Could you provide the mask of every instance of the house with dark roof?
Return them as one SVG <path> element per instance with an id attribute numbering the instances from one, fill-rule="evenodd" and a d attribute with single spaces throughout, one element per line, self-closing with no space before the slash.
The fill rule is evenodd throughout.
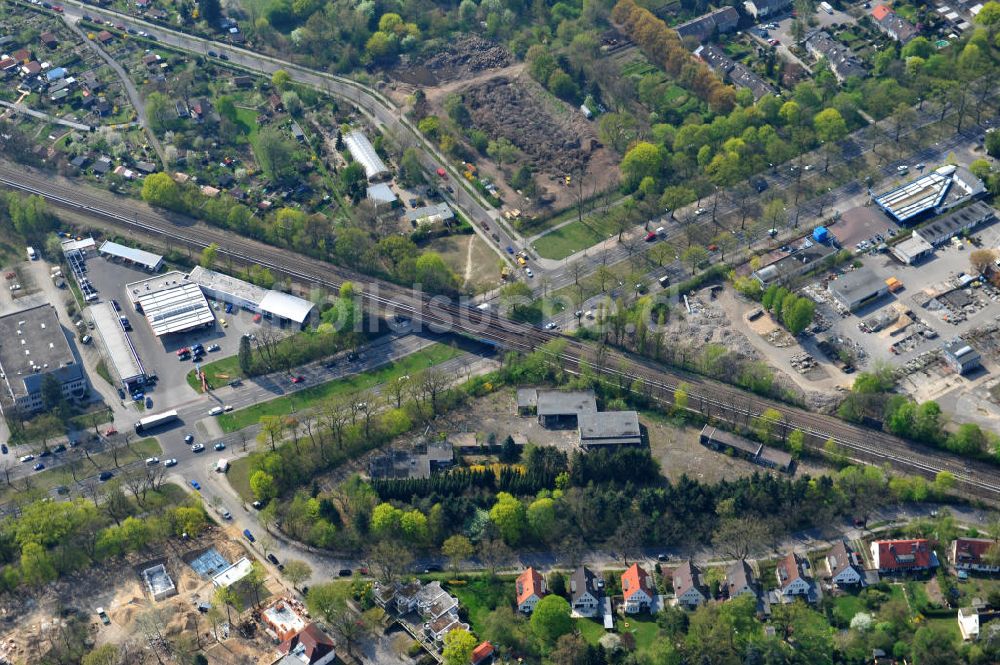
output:
<path id="1" fill-rule="evenodd" d="M 652 610 L 656 596 L 655 590 L 647 572 L 637 564 L 633 564 L 621 575 L 621 582 L 623 597 L 622 611 L 627 614 L 634 614 Z"/>
<path id="2" fill-rule="evenodd" d="M 909 539 L 907 540 L 887 540 L 873 541 L 870 546 L 871 556 L 874 568 L 881 574 L 897 574 L 924 571 L 936 568 L 939 564 L 937 556 L 926 539 Z"/>
<path id="3" fill-rule="evenodd" d="M 278 650 L 281 655 L 274 665 L 325 665 L 335 659 L 335 645 L 331 638 L 314 623 L 309 623 L 298 633 L 279 645 Z"/>
<path id="4" fill-rule="evenodd" d="M 804 573 L 803 562 L 793 551 L 780 560 L 776 568 L 776 574 L 778 585 L 777 593 L 781 602 L 790 602 L 797 598 L 803 598 L 810 601 L 814 586 Z"/>
<path id="5" fill-rule="evenodd" d="M 691 38 L 703 43 L 714 35 L 727 33 L 735 31 L 738 25 L 740 16 L 737 10 L 729 5 L 707 13 L 699 17 L 690 20 L 675 27 L 675 31 L 681 39 Z"/>
<path id="6" fill-rule="evenodd" d="M 526 614 L 530 614 L 539 600 L 547 594 L 546 583 L 543 576 L 532 567 L 529 567 L 518 576 L 515 582 L 517 610 Z"/>
<path id="7" fill-rule="evenodd" d="M 831 576 L 831 583 L 840 587 L 865 585 L 865 575 L 856 553 L 852 551 L 844 540 L 838 540 L 825 558 L 826 565 Z"/>
<path id="8" fill-rule="evenodd" d="M 738 87 L 749 89 L 753 95 L 755 100 L 777 92 L 773 86 L 746 66 L 731 59 L 719 47 L 712 45 L 702 45 L 693 51 L 693 55 L 704 62 L 723 79 Z"/>
<path id="9" fill-rule="evenodd" d="M 959 570 L 992 573 L 1000 572 L 1000 561 L 994 558 L 991 562 L 987 561 L 987 554 L 992 551 L 996 552 L 1000 551 L 1000 545 L 991 539 L 977 538 L 958 538 L 951 543 L 950 554 L 953 565 Z"/>
<path id="10" fill-rule="evenodd" d="M 692 609 L 705 602 L 709 599 L 710 595 L 708 588 L 702 581 L 701 571 L 689 560 L 677 567 L 673 572 L 673 589 L 678 604 L 687 609 Z"/>
<path id="11" fill-rule="evenodd" d="M 810 33 L 805 40 L 805 46 L 808 53 L 818 61 L 825 59 L 829 65 L 832 72 L 840 83 L 844 83 L 848 79 L 853 77 L 860 78 L 867 76 L 868 71 L 860 59 L 856 57 L 850 48 L 832 38 L 826 31 L 817 30 Z"/>
<path id="12" fill-rule="evenodd" d="M 40 34 L 39 39 L 42 44 L 46 47 L 50 49 L 54 48 L 58 46 L 58 40 L 53 33 L 49 31 L 45 31 Z"/>
<path id="13" fill-rule="evenodd" d="M 745 595 L 752 595 L 755 599 L 759 597 L 758 587 L 754 575 L 753 571 L 745 560 L 740 560 L 733 564 L 728 570 L 726 574 L 725 587 L 728 599 L 733 599 Z"/>
<path id="14" fill-rule="evenodd" d="M 103 44 L 107 44 L 111 42 L 114 38 L 113 34 L 106 30 L 102 30 L 97 34 L 96 39 Z"/>
<path id="15" fill-rule="evenodd" d="M 871 16 L 876 25 L 882 32 L 896 41 L 905 44 L 918 34 L 918 29 L 911 23 L 894 12 L 887 5 L 880 5 L 871 10 Z"/>
<path id="16" fill-rule="evenodd" d="M 594 617 L 600 612 L 603 595 L 603 581 L 595 573 L 585 566 L 580 566 L 571 574 L 569 582 L 569 589 L 572 613 L 584 617 Z"/>

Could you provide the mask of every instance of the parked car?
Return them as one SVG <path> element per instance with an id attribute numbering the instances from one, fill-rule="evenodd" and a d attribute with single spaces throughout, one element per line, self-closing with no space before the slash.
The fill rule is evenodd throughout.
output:
<path id="1" fill-rule="evenodd" d="M 111 479 L 114 474 L 110 471 L 104 471 L 99 474 L 99 479 L 101 482 L 105 482 Z"/>
<path id="2" fill-rule="evenodd" d="M 348 577 L 352 575 L 352 570 L 348 568 L 343 568 L 338 571 L 338 575 L 341 577 Z"/>
<path id="3" fill-rule="evenodd" d="M 193 443 L 194 439 L 193 435 L 189 434 L 185 434 L 184 439 L 185 443 L 189 444 Z"/>
<path id="4" fill-rule="evenodd" d="M 215 444 L 214 449 L 217 451 L 221 451 L 225 449 L 226 447 L 224 443 L 223 442 L 219 442 Z"/>
<path id="5" fill-rule="evenodd" d="M 37 472 L 45 469 L 45 465 L 42 463 L 38 463 L 34 465 L 33 470 Z"/>
<path id="6" fill-rule="evenodd" d="M 219 415 L 223 413 L 223 409 L 221 406 L 217 406 L 215 407 L 214 407 L 208 412 L 210 416 L 215 416 Z"/>
<path id="7" fill-rule="evenodd" d="M 153 466 L 159 463 L 159 461 L 160 461 L 158 457 L 150 457 L 145 460 L 146 467 L 147 466 Z"/>
<path id="8" fill-rule="evenodd" d="M 164 461 L 163 465 L 166 467 L 171 467 L 176 465 L 177 464 L 177 460 L 176 458 L 172 458 Z"/>
<path id="9" fill-rule="evenodd" d="M 194 444 L 191 448 L 192 452 L 196 453 L 201 452 L 205 449 L 204 445 L 200 443 L 196 444 Z"/>
<path id="10" fill-rule="evenodd" d="M 267 559 L 272 563 L 275 565 L 279 565 L 279 561 L 273 553 L 268 553 L 267 555 Z"/>
<path id="11" fill-rule="evenodd" d="M 146 396 L 145 401 L 145 406 L 148 410 L 148 408 L 152 408 L 153 404 L 152 400 L 150 397 Z"/>
<path id="12" fill-rule="evenodd" d="M 251 543 L 255 542 L 255 538 L 249 529 L 244 529 L 243 534 Z"/>
<path id="13" fill-rule="evenodd" d="M 67 447 L 63 444 L 59 444 L 53 448 L 53 453 L 60 453 L 66 451 Z"/>
<path id="14" fill-rule="evenodd" d="M 234 388 L 238 387 L 242 385 L 242 381 L 239 379 L 235 379 L 229 382 L 229 386 Z"/>
<path id="15" fill-rule="evenodd" d="M 200 484 L 198 481 L 194 480 L 190 480 L 190 485 L 196 490 L 200 490 L 201 488 Z"/>
<path id="16" fill-rule="evenodd" d="M 2 452 L 2 454 L 6 454 L 10 451 L 9 450 L 6 444 L 0 444 L 0 452 Z"/>
<path id="17" fill-rule="evenodd" d="M 216 352 L 220 350 L 222 348 L 217 344 L 213 344 L 207 347 L 207 351 L 212 352 Z"/>
<path id="18" fill-rule="evenodd" d="M 300 375 L 296 375 L 291 378 L 291 383 L 296 384 L 298 384 L 304 382 L 304 377 Z"/>

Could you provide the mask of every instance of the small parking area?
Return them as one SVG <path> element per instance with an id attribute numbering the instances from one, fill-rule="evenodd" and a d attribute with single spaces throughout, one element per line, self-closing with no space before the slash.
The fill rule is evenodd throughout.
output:
<path id="1" fill-rule="evenodd" d="M 216 319 L 214 326 L 189 332 L 156 337 L 144 316 L 133 309 L 125 289 L 125 284 L 149 278 L 148 272 L 101 257 L 91 256 L 87 263 L 88 276 L 103 301 L 117 300 L 133 327 L 129 334 L 147 374 L 157 374 L 158 384 L 147 388 L 146 393 L 153 401 L 152 410 L 156 411 L 171 408 L 196 396 L 186 381 L 186 376 L 194 367 L 193 361 L 180 361 L 175 353 L 179 349 L 200 342 L 207 348 L 212 345 L 218 345 L 220 350 L 208 353 L 203 360 L 207 362 L 237 353 L 241 336 L 245 333 L 258 333 L 263 326 L 270 327 L 267 322 L 254 323 L 252 313 L 234 309 L 232 313 L 226 313 L 224 305 L 210 300 Z"/>

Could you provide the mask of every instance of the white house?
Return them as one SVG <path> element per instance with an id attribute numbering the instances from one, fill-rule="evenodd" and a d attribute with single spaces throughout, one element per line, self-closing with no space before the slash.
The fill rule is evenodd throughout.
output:
<path id="1" fill-rule="evenodd" d="M 546 584 L 543 576 L 531 567 L 530 567 L 519 575 L 516 581 L 516 597 L 518 610 L 526 614 L 530 614 L 539 600 L 547 594 Z"/>
<path id="2" fill-rule="evenodd" d="M 733 565 L 727 572 L 726 579 L 726 586 L 727 594 L 730 599 L 745 595 L 750 595 L 756 598 L 758 595 L 757 588 L 752 570 L 745 560 L 740 560 Z"/>
<path id="3" fill-rule="evenodd" d="M 645 611 L 649 611 L 653 605 L 655 593 L 650 582 L 648 573 L 636 564 L 634 564 L 622 574 L 621 579 L 623 595 L 623 611 L 627 614 L 634 614 Z"/>
<path id="4" fill-rule="evenodd" d="M 709 590 L 701 583 L 701 571 L 689 561 L 687 561 L 673 571 L 673 586 L 677 603 L 683 607 L 693 608 L 707 601 L 709 597 Z"/>
<path id="5" fill-rule="evenodd" d="M 601 605 L 603 581 L 596 576 L 587 566 L 581 566 L 570 576 L 570 589 L 571 609 L 576 614 L 582 617 L 593 617 L 597 615 Z"/>
<path id="6" fill-rule="evenodd" d="M 804 597 L 810 594 L 812 587 L 811 583 L 802 575 L 801 564 L 796 554 L 792 552 L 781 560 L 776 567 L 776 573 L 781 599 L 786 602 L 797 597 Z"/>
<path id="7" fill-rule="evenodd" d="M 832 583 L 839 586 L 864 585 L 864 576 L 855 553 L 849 549 L 845 541 L 839 540 L 825 557 L 826 564 L 830 573 Z"/>

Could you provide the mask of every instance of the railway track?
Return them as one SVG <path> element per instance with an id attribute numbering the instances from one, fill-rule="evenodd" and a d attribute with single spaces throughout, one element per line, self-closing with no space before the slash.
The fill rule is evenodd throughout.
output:
<path id="1" fill-rule="evenodd" d="M 1000 476 L 995 468 L 940 451 L 915 445 L 888 434 L 847 423 L 836 418 L 755 396 L 743 390 L 685 371 L 662 367 L 648 360 L 617 351 L 603 351 L 564 336 L 476 310 L 443 297 L 428 297 L 412 289 L 359 275 L 343 268 L 205 226 L 184 226 L 157 212 L 137 212 L 133 201 L 110 202 L 87 192 L 85 187 L 70 185 L 0 163 L 0 185 L 45 197 L 52 205 L 103 220 L 121 228 L 162 239 L 169 245 L 182 245 L 198 251 L 213 242 L 219 246 L 219 254 L 244 264 L 257 264 L 302 283 L 337 291 L 346 280 L 354 283 L 366 306 L 388 316 L 403 315 L 436 330 L 458 332 L 509 350 L 531 352 L 558 338 L 566 342 L 557 359 L 569 373 L 579 373 L 582 362 L 611 381 L 641 393 L 655 401 L 672 405 L 675 388 L 682 383 L 687 384 L 688 408 L 710 418 L 745 427 L 768 409 L 777 409 L 783 416 L 772 425 L 782 437 L 795 429 L 804 431 L 807 446 L 818 450 L 831 438 L 848 458 L 871 465 L 889 463 L 896 469 L 933 479 L 939 471 L 952 472 L 959 487 L 973 496 L 1000 503 Z"/>

